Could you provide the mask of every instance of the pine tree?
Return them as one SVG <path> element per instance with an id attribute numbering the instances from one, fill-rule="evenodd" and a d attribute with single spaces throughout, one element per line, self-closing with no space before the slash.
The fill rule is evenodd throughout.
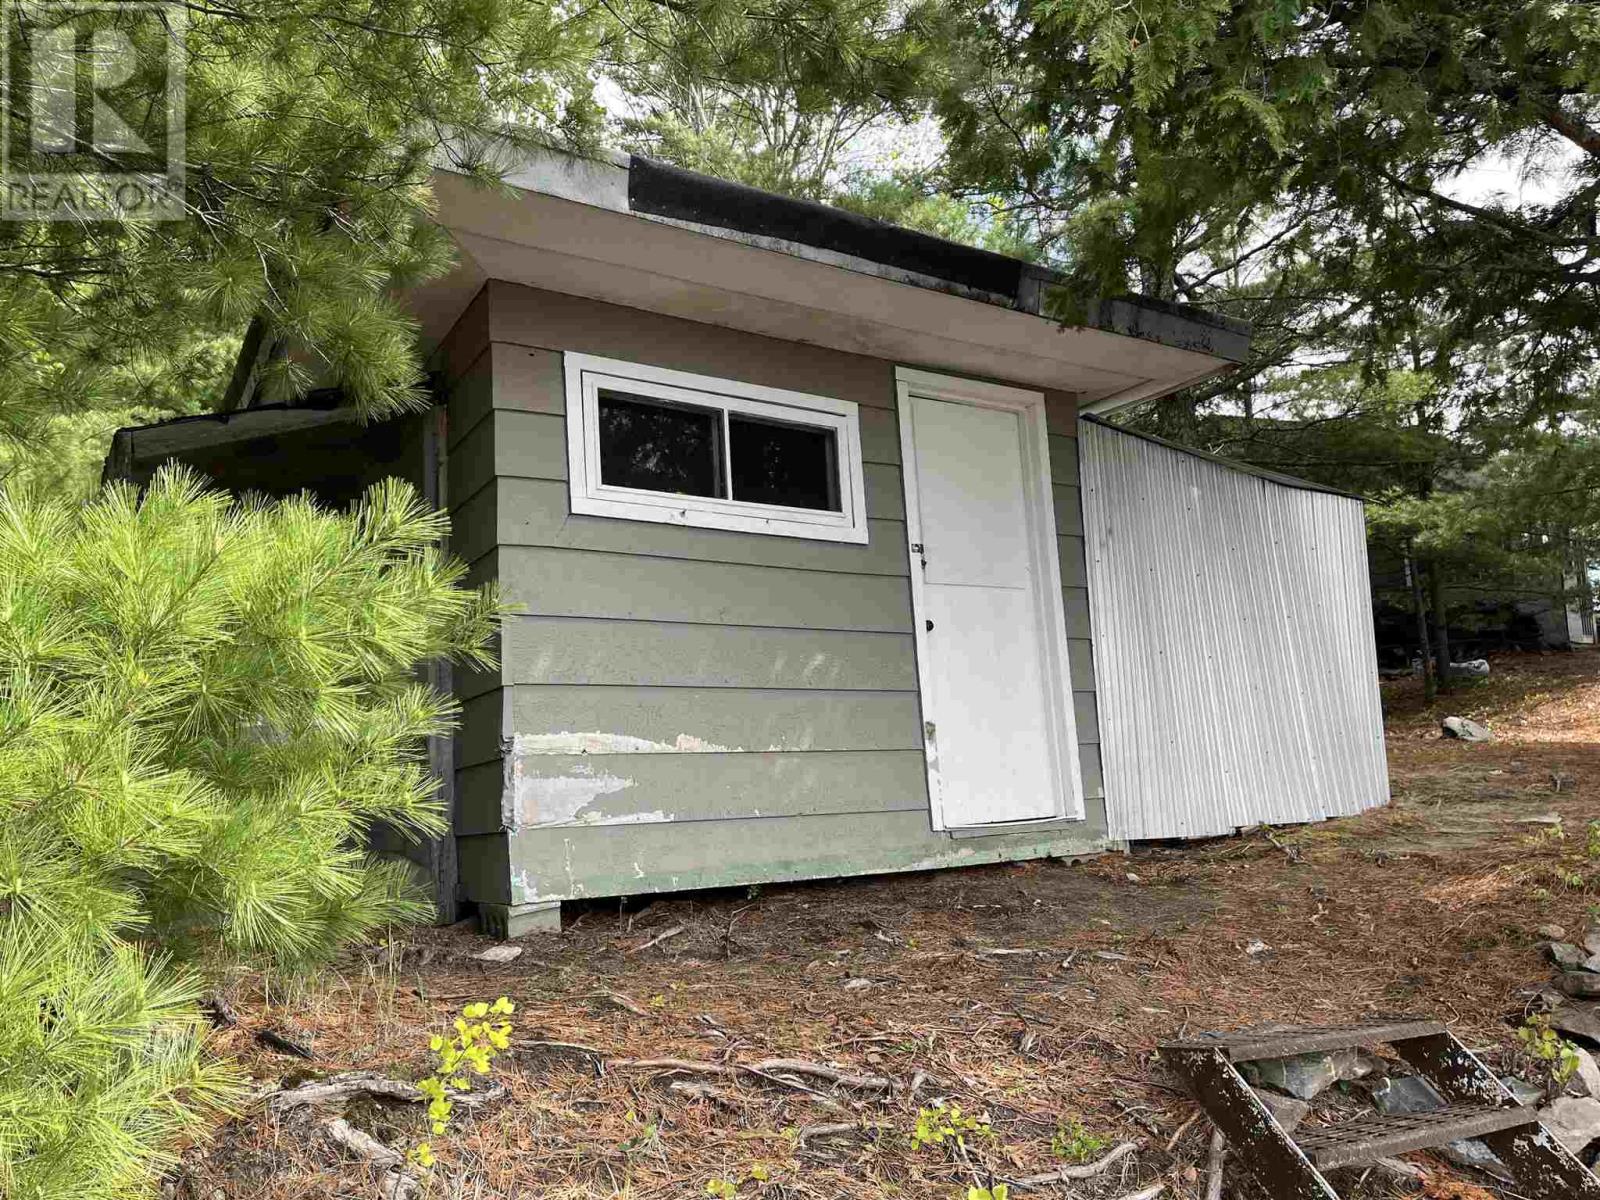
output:
<path id="1" fill-rule="evenodd" d="M 375 486 L 351 513 L 325 512 L 308 499 L 238 503 L 171 469 L 140 493 L 118 485 L 87 505 L 0 490 L 0 1195 L 41 1198 L 140 1195 L 172 1134 L 195 1128 L 226 1094 L 228 1075 L 202 1057 L 194 1007 L 195 970 L 234 961 L 304 967 L 385 923 L 421 918 L 429 907 L 404 867 L 366 854 L 367 832 L 378 821 L 413 838 L 443 833 L 423 740 L 449 727 L 453 702 L 416 681 L 416 664 L 442 657 L 484 664 L 498 609 L 493 593 L 459 587 L 464 569 L 436 549 L 445 521 L 396 480 Z M 155 954 L 183 957 L 177 972 Z"/>
<path id="2" fill-rule="evenodd" d="M 342 387 L 353 403 L 376 414 L 412 407 L 422 400 L 413 326 L 392 298 L 394 289 L 441 273 L 450 263 L 449 243 L 428 220 L 430 172 L 443 161 L 488 178 L 487 145 L 592 144 L 601 120 L 588 74 L 607 19 L 601 12 L 523 0 L 201 0 L 152 14 L 150 6 L 10 5 L 4 12 L 12 86 L 6 93 L 11 175 L 131 167 L 78 140 L 71 153 L 33 153 L 29 139 L 31 51 L 54 20 L 70 20 L 79 46 L 96 36 L 130 45 L 135 70 L 106 100 L 135 140 L 176 154 L 167 119 L 171 62 L 175 56 L 184 74 L 184 186 L 177 220 L 0 220 L 0 437 L 62 410 L 131 406 L 129 374 L 182 381 L 216 406 L 227 374 L 186 370 L 195 342 L 237 337 L 255 319 L 278 348 L 267 384 L 282 399 L 311 383 Z"/>

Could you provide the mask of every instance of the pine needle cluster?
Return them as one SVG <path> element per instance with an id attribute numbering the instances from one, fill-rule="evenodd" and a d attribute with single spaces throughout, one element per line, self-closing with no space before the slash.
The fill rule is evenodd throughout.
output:
<path id="1" fill-rule="evenodd" d="M 404 868 L 366 854 L 367 830 L 379 821 L 414 838 L 443 832 L 423 740 L 450 727 L 452 702 L 417 681 L 416 665 L 437 658 L 484 663 L 499 609 L 493 594 L 459 587 L 464 569 L 436 549 L 444 521 L 398 480 L 376 485 L 351 513 L 325 512 L 308 499 L 240 503 L 170 469 L 142 493 L 115 486 L 87 506 L 0 490 L 0 1196 L 43 1198 L 141 1196 L 175 1137 L 198 1130 L 230 1093 L 232 1073 L 205 1057 L 195 1003 L 200 969 L 238 960 L 301 968 L 383 924 L 425 917 L 429 907 Z"/>

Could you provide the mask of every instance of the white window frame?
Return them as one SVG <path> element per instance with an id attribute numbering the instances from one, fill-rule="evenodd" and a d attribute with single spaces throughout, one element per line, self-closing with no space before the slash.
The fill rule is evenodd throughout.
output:
<path id="1" fill-rule="evenodd" d="M 858 407 L 854 402 L 689 373 L 570 351 L 564 355 L 570 501 L 573 513 L 740 532 L 860 544 L 868 542 Z M 602 388 L 722 413 L 724 485 L 731 494 L 728 414 L 739 414 L 834 432 L 841 511 L 834 512 L 606 485 L 601 480 L 598 401 Z"/>

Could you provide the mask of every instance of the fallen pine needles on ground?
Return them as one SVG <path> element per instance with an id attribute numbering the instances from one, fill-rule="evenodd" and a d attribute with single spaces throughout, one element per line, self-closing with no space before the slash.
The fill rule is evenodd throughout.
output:
<path id="1" fill-rule="evenodd" d="M 1516 1054 L 1514 1028 L 1550 974 L 1535 948 L 1540 925 L 1581 927 L 1600 890 L 1600 864 L 1588 859 L 1584 829 L 1600 815 L 1600 654 L 1497 659 L 1492 679 L 1425 710 L 1411 680 L 1385 686 L 1395 804 L 1359 818 L 1181 846 L 1152 846 L 1078 865 L 1044 862 L 769 888 L 761 892 L 656 898 L 644 912 L 595 907 L 565 933 L 525 938 L 522 957 L 497 966 L 472 959 L 485 944 L 467 929 L 424 930 L 348 959 L 340 975 L 284 997 L 247 978 L 224 999 L 238 1021 L 215 1036 L 268 1086 L 333 1087 L 356 1071 L 403 1085 L 427 1073 L 427 1039 L 466 1001 L 506 994 L 517 1003 L 517 1032 L 497 1074 L 505 1096 L 463 1111 L 449 1137 L 437 1138 L 431 1196 L 652 1199 L 731 1195 L 793 1200 L 875 1197 L 956 1200 L 994 1184 L 1056 1200 L 1198 1200 L 1207 1194 L 1211 1128 L 1155 1060 L 1156 1045 L 1177 1035 L 1277 1021 L 1318 1024 L 1397 1010 L 1437 1016 L 1499 1066 Z M 420 1106 L 376 1088 L 313 1103 L 265 1101 L 184 1163 L 181 1186 L 204 1200 L 376 1195 L 374 1174 L 305 1131 L 333 1115 L 392 1148 L 421 1136 Z M 315 1034 L 314 1064 L 265 1053 L 254 1033 L 287 1020 Z M 1420 1157 L 1427 1197 L 1494 1195 L 1438 1158 Z M 1450 712 L 1488 722 L 1497 739 L 1474 746 L 1439 739 L 1438 718 Z M 1347 1199 L 1399 1195 L 1401 1176 L 1377 1171 L 1340 1181 Z M 1224 1195 L 1259 1200 L 1230 1158 Z M 917 1138 L 943 1121 L 953 1130 L 942 1141 Z"/>

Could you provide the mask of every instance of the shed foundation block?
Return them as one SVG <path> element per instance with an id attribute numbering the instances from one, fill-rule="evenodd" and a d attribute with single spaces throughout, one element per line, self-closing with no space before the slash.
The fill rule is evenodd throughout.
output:
<path id="1" fill-rule="evenodd" d="M 479 918 L 481 929 L 486 935 L 499 940 L 515 939 L 533 933 L 559 933 L 561 929 L 561 901 L 553 900 L 522 904 L 479 904 Z"/>

